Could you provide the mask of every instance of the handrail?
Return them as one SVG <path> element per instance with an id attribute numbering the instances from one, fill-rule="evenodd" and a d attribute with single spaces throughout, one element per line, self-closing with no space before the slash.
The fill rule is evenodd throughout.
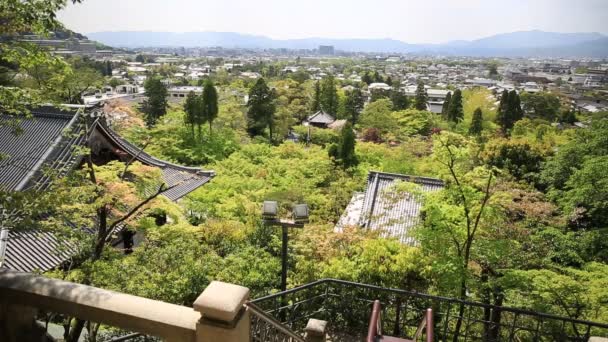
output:
<path id="1" fill-rule="evenodd" d="M 381 304 L 379 300 L 375 300 L 373 304 L 372 311 L 369 324 L 367 337 L 366 342 L 375 342 L 378 335 L 382 335 L 381 326 Z"/>
<path id="2" fill-rule="evenodd" d="M 608 329 L 608 324 L 554 315 L 530 310 L 504 306 L 499 306 L 447 297 L 438 296 L 392 288 L 386 288 L 374 285 L 365 284 L 330 278 L 326 278 L 284 291 L 279 292 L 252 300 L 251 303 L 258 303 L 266 300 L 284 296 L 288 294 L 293 293 L 327 283 L 358 287 L 385 292 L 390 292 L 420 298 L 425 298 L 431 300 L 438 300 L 451 303 L 465 304 L 465 305 L 491 309 L 498 309 L 504 312 L 511 312 L 517 314 L 524 314 L 543 318 L 560 320 L 565 322 L 577 324 L 582 324 L 600 328 Z"/>
<path id="3" fill-rule="evenodd" d="M 269 324 L 281 333 L 289 337 L 295 342 L 306 342 L 301 336 L 299 336 L 283 324 L 269 315 L 256 305 L 250 301 L 244 304 L 252 314 Z"/>
<path id="4" fill-rule="evenodd" d="M 430 308 L 426 310 L 426 313 L 417 330 L 414 337 L 414 341 L 417 341 L 425 327 L 426 327 L 426 342 L 433 342 L 434 338 L 433 310 Z"/>

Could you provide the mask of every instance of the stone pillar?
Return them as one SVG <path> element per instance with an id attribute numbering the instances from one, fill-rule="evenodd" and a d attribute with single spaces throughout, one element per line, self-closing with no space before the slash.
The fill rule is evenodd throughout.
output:
<path id="1" fill-rule="evenodd" d="M 309 320 L 305 329 L 305 340 L 308 342 L 326 342 L 326 332 L 327 322 L 322 320 L 313 319 L 309 319 Z"/>
<path id="2" fill-rule="evenodd" d="M 201 318 L 196 326 L 196 342 L 220 341 L 227 342 L 250 342 L 250 321 L 249 314 L 243 304 L 249 299 L 249 289 L 241 286 L 221 282 L 217 281 L 213 281 L 196 300 L 193 305 L 193 309 L 201 313 Z"/>
<path id="3" fill-rule="evenodd" d="M 35 320 L 36 309 L 30 307 L 17 305 L 7 304 L 0 304 L 0 341 L 12 342 L 35 341 L 45 341 L 45 332 L 36 325 Z"/>

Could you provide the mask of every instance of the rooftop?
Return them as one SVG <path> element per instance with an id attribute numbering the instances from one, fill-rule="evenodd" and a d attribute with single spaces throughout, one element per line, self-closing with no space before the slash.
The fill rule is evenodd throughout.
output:
<path id="1" fill-rule="evenodd" d="M 335 230 L 339 231 L 348 226 L 358 226 L 369 229 L 381 231 L 381 236 L 398 238 L 403 243 L 411 245 L 417 244 L 410 233 L 410 229 L 418 223 L 422 204 L 411 193 L 396 191 L 395 186 L 398 182 L 411 182 L 420 186 L 423 193 L 443 189 L 443 180 L 423 177 L 386 173 L 371 170 L 368 175 L 367 187 L 364 193 L 355 193 L 341 218 L 336 226 Z"/>

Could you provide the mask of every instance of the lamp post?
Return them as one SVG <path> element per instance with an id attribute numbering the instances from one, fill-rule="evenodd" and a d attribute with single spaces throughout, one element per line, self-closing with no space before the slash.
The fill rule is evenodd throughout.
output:
<path id="1" fill-rule="evenodd" d="M 279 204 L 275 201 L 264 201 L 262 213 L 263 221 L 265 225 L 274 226 L 280 226 L 282 229 L 282 250 L 281 255 L 282 261 L 281 284 L 281 291 L 286 291 L 287 277 L 288 228 L 303 228 L 304 224 L 308 222 L 309 216 L 309 212 L 307 204 L 298 204 L 293 207 L 292 220 L 282 219 L 278 218 Z"/>

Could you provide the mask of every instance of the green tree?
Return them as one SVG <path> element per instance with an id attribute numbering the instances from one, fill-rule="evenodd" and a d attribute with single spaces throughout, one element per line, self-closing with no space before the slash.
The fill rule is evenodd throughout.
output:
<path id="1" fill-rule="evenodd" d="M 321 88 L 320 101 L 321 109 L 327 113 L 335 116 L 338 110 L 339 101 L 335 81 L 334 75 L 329 75 L 322 80 Z"/>
<path id="2" fill-rule="evenodd" d="M 482 124 L 483 126 L 483 116 L 481 108 L 478 108 L 474 111 L 470 127 L 469 128 L 469 134 L 472 135 L 480 135 L 483 129 Z"/>
<path id="3" fill-rule="evenodd" d="M 250 90 L 249 95 L 247 116 L 248 120 L 248 126 L 247 130 L 250 136 L 254 137 L 255 136 L 262 135 L 265 129 L 269 128 L 269 140 L 272 141 L 273 137 L 273 126 L 275 110 L 276 110 L 274 102 L 274 94 L 268 86 L 263 78 L 259 78 Z"/>
<path id="4" fill-rule="evenodd" d="M 391 96 L 390 96 L 393 106 L 393 110 L 396 111 L 404 110 L 408 108 L 410 104 L 409 105 L 409 100 L 407 96 L 398 89 L 396 89 L 391 92 Z"/>
<path id="5" fill-rule="evenodd" d="M 184 103 L 184 123 L 190 127 L 192 138 L 194 138 L 195 126 L 197 126 L 198 119 L 200 115 L 198 113 L 200 109 L 198 96 L 191 90 L 188 94 Z"/>
<path id="6" fill-rule="evenodd" d="M 364 99 L 361 90 L 358 88 L 356 88 L 351 91 L 347 93 L 345 104 L 345 114 L 348 119 L 353 125 L 357 124 L 359 116 L 364 107 Z"/>
<path id="7" fill-rule="evenodd" d="M 124 84 L 124 81 L 118 78 L 111 78 L 107 85 L 111 86 L 114 89 L 120 85 Z"/>
<path id="8" fill-rule="evenodd" d="M 26 32 L 46 36 L 63 26 L 57 19 L 56 13 L 64 8 L 68 2 L 79 3 L 79 0 L 68 1 L 64 0 L 32 1 L 6 0 L 0 3 L 0 18 L 2 18 L 2 25 L 0 25 L 0 36 L 4 38 L 0 40 L 1 61 L 0 76 L 0 111 L 5 115 L 26 117 L 30 115 L 29 109 L 34 105 L 52 100 L 46 90 L 40 87 L 30 88 L 16 87 L 16 75 L 29 67 L 36 65 L 45 68 L 59 69 L 57 75 L 62 75 L 69 70 L 69 66 L 61 57 L 51 55 L 48 50 L 38 48 L 36 45 L 23 42 L 20 36 Z M 14 120 L 2 120 L 0 126 L 11 124 L 18 131 L 20 122 Z"/>
<path id="9" fill-rule="evenodd" d="M 356 137 L 351 124 L 347 123 L 342 129 L 341 134 L 339 141 L 337 145 L 333 145 L 329 148 L 328 152 L 330 157 L 332 157 L 335 162 L 341 165 L 344 169 L 348 169 L 357 165 L 358 163 L 358 159 L 355 152 Z"/>
<path id="10" fill-rule="evenodd" d="M 83 103 L 82 96 L 86 91 L 100 87 L 103 83 L 103 76 L 96 70 L 89 67 L 84 67 L 78 68 L 72 67 L 71 70 L 67 71 L 62 78 L 53 78 L 53 79 L 48 86 L 55 90 L 48 92 L 57 100 L 61 102 L 73 104 L 79 104 Z"/>
<path id="11" fill-rule="evenodd" d="M 160 78 L 156 77 L 152 77 L 147 79 L 144 85 L 146 99 L 142 105 L 144 112 L 147 126 L 151 127 L 155 125 L 159 118 L 165 115 L 168 103 L 167 98 L 168 94 L 166 86 L 162 82 Z"/>
<path id="12" fill-rule="evenodd" d="M 449 108 L 451 101 L 452 96 L 452 92 L 448 92 L 442 106 L 442 117 L 447 120 Z"/>
<path id="13" fill-rule="evenodd" d="M 321 86 L 319 81 L 317 80 L 315 83 L 314 91 L 313 96 L 311 103 L 311 110 L 314 114 L 315 113 L 322 109 L 321 108 Z"/>
<path id="14" fill-rule="evenodd" d="M 112 76 L 112 65 L 110 61 L 108 59 L 105 64 L 105 76 Z"/>
<path id="15" fill-rule="evenodd" d="M 521 96 L 521 102 L 526 109 L 527 112 L 529 112 L 535 116 L 550 121 L 554 121 L 558 116 L 561 106 L 559 97 L 554 94 L 547 92 L 529 93 L 523 92 Z"/>
<path id="16" fill-rule="evenodd" d="M 462 93 L 460 89 L 456 89 L 450 101 L 448 111 L 447 120 L 456 123 L 461 122 L 464 118 L 464 114 L 462 100 Z"/>
<path id="17" fill-rule="evenodd" d="M 206 122 L 210 123 L 209 124 L 210 136 L 212 133 L 212 126 L 213 122 L 218 115 L 219 108 L 218 105 L 218 96 L 217 91 L 211 80 L 207 80 L 203 88 L 203 92 L 201 96 L 202 114 Z"/>
<path id="18" fill-rule="evenodd" d="M 456 291 L 458 298 L 465 300 L 470 290 L 472 275 L 471 262 L 475 255 L 479 235 L 501 220 L 491 200 L 495 191 L 495 180 L 493 170 L 483 167 L 476 167 L 470 161 L 475 148 L 472 142 L 454 133 L 443 133 L 434 140 L 434 158 L 442 167 L 441 171 L 449 181 L 444 190 L 434 193 L 428 194 L 424 204 L 425 219 L 424 228 L 418 231 L 423 250 L 440 259 L 435 263 L 437 272 L 441 274 L 444 291 Z M 463 303 L 459 308 L 459 317 L 454 328 L 454 341 L 458 341 L 465 307 Z"/>
<path id="19" fill-rule="evenodd" d="M 502 130 L 505 135 L 513 128 L 515 123 L 523 118 L 524 113 L 521 106 L 521 102 L 519 94 L 514 90 L 510 92 L 504 90 L 501 96 L 498 112 L 496 119 Z"/>
<path id="20" fill-rule="evenodd" d="M 423 82 L 419 82 L 417 88 L 414 103 L 414 108 L 418 110 L 427 110 L 427 108 L 428 96 Z"/>
<path id="21" fill-rule="evenodd" d="M 368 85 L 369 85 L 374 82 L 373 78 L 370 76 L 368 72 L 365 72 L 363 76 L 362 77 L 362 82 Z"/>
<path id="22" fill-rule="evenodd" d="M 373 128 L 378 129 L 381 136 L 384 137 L 389 134 L 394 134 L 398 127 L 396 119 L 392 114 L 392 102 L 388 99 L 381 99 L 367 105 L 362 112 L 360 118 L 359 127 L 366 129 Z"/>

